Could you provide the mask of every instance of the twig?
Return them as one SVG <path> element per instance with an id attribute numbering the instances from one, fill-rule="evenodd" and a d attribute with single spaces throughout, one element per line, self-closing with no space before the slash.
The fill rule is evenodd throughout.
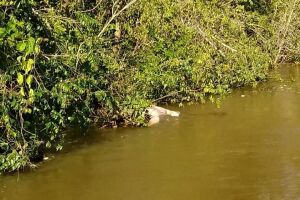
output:
<path id="1" fill-rule="evenodd" d="M 53 58 L 58 57 L 70 57 L 70 55 L 66 54 L 43 54 L 41 55 L 48 59 L 51 59 L 48 57 L 55 57 Z"/>
<path id="2" fill-rule="evenodd" d="M 76 68 L 77 69 L 79 61 L 79 58 L 81 47 L 84 43 L 83 41 L 82 43 L 80 43 L 77 53 L 76 60 L 76 66 L 75 64 Z"/>
<path id="3" fill-rule="evenodd" d="M 105 31 L 112 21 L 117 17 L 123 12 L 127 9 L 138 0 L 132 0 L 119 11 L 117 13 L 113 13 L 110 19 L 106 22 L 104 26 L 98 35 L 99 38 Z"/>
<path id="4" fill-rule="evenodd" d="M 224 43 L 220 40 L 215 37 L 216 36 L 211 35 L 212 38 L 226 48 L 232 51 L 233 52 L 237 52 L 237 50 Z"/>
<path id="5" fill-rule="evenodd" d="M 152 101 L 153 103 L 161 100 L 167 98 L 178 94 L 179 92 L 180 91 L 176 91 L 174 92 L 173 92 L 167 95 L 161 97 Z"/>

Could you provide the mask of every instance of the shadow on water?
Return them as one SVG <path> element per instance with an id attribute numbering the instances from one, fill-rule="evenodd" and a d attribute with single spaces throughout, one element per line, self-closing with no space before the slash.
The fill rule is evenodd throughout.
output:
<path id="1" fill-rule="evenodd" d="M 178 110 L 182 113 L 179 119 L 167 118 L 156 126 L 149 128 L 132 128 L 110 129 L 102 130 L 92 126 L 85 136 L 71 140 L 64 151 L 56 155 L 33 172 L 18 174 L 12 176 L 0 177 L 0 200 L 33 200 L 37 199 L 78 200 L 84 199 L 127 200 L 163 200 L 196 199 L 215 200 L 219 199 L 268 200 L 287 200 L 300 199 L 300 67 L 292 66 L 284 66 L 280 70 L 284 81 L 271 81 L 262 84 L 255 88 L 247 88 L 236 90 L 224 100 L 220 109 L 209 103 L 202 105 L 192 105 L 181 108 L 172 105 L 170 109 Z M 75 133 L 79 130 L 69 130 Z"/>

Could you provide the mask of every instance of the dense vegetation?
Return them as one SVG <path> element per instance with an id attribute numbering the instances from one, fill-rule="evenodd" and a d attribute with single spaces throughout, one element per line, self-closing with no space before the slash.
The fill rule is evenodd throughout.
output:
<path id="1" fill-rule="evenodd" d="M 95 122 L 102 126 L 143 125 L 145 121 L 143 111 L 153 102 L 164 102 L 202 101 L 208 97 L 214 101 L 215 95 L 225 94 L 232 88 L 247 85 L 255 85 L 260 81 L 266 79 L 271 66 L 279 62 L 300 60 L 300 33 L 298 0 L 101 0 L 0 0 L 0 172 L 12 171 L 32 165 L 32 161 L 38 159 L 46 148 L 61 149 L 64 136 L 61 131 L 67 126 L 78 125 L 84 127 Z"/>

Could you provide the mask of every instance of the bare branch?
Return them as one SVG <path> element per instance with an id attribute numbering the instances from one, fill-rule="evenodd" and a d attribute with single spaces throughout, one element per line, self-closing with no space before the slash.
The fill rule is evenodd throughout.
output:
<path id="1" fill-rule="evenodd" d="M 111 18 L 107 21 L 102 29 L 98 35 L 99 38 L 103 33 L 104 33 L 107 28 L 116 17 L 117 17 L 132 5 L 138 0 L 133 0 L 131 1 L 127 4 L 120 10 L 117 12 L 112 14 Z"/>

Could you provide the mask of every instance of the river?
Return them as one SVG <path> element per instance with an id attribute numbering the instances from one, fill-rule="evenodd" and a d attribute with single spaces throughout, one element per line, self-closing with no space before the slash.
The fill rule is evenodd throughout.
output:
<path id="1" fill-rule="evenodd" d="M 218 109 L 212 103 L 188 105 L 181 108 L 172 105 L 168 108 L 181 111 L 181 115 L 179 119 L 167 118 L 157 125 L 149 128 L 124 128 L 104 130 L 93 128 L 84 136 L 68 144 L 64 152 L 52 156 L 37 169 L 29 172 L 0 177 L 0 200 L 96 200 L 100 199 L 109 200 L 238 200 L 291 200 L 300 199 L 300 67 L 292 66 L 282 66 L 280 70 L 284 81 L 271 81 L 261 84 L 255 88 L 247 88 L 235 90 L 223 100 L 222 106 Z"/>

